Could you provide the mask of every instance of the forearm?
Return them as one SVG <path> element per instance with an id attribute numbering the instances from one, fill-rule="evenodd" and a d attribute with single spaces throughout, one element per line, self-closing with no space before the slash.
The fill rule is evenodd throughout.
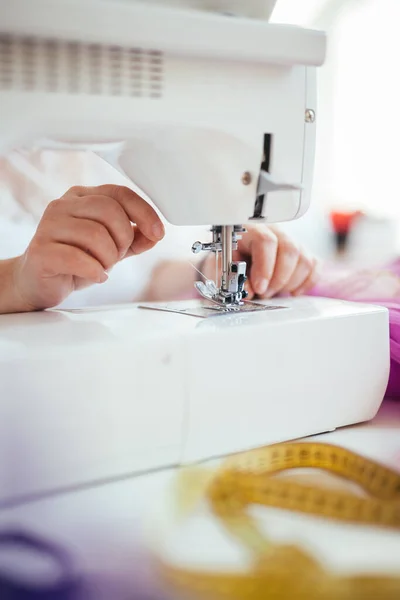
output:
<path id="1" fill-rule="evenodd" d="M 19 258 L 11 258 L 13 259 L 0 260 L 0 314 L 23 312 L 26 312 L 32 310 L 23 300 L 23 298 L 19 295 L 15 280 L 16 271 L 18 267 Z"/>

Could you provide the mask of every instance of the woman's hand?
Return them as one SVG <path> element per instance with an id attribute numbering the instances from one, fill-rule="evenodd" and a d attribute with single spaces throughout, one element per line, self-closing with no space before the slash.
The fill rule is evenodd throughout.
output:
<path id="1" fill-rule="evenodd" d="M 288 294 L 297 296 L 305 293 L 315 285 L 318 279 L 317 268 L 317 261 L 304 252 L 285 234 L 275 227 L 249 225 L 245 227 L 247 231 L 238 243 L 238 250 L 232 254 L 235 261 L 247 261 L 247 279 L 246 288 L 249 293 L 249 300 L 255 296 L 265 299 L 281 294 Z M 207 278 L 215 280 L 215 255 L 211 254 L 204 262 L 202 271 Z"/>
<path id="2" fill-rule="evenodd" d="M 95 283 L 104 283 L 108 278 L 107 271 L 122 259 L 151 249 L 164 235 L 164 227 L 153 208 L 129 188 L 113 185 L 105 185 L 91 188 L 73 187 L 61 198 L 50 203 L 44 213 L 37 230 L 26 252 L 20 257 L 8 262 L 8 285 L 13 285 L 12 296 L 16 311 L 39 310 L 55 306 L 61 302 L 72 292 Z M 0 300 L 0 312 L 15 312 L 6 307 L 2 309 Z"/>

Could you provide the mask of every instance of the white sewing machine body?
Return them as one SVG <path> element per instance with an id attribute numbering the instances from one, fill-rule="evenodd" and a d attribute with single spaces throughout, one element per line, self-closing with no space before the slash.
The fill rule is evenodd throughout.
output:
<path id="1" fill-rule="evenodd" d="M 177 314 L 142 309 L 131 305 L 0 317 L 0 395 L 5 414 L 0 420 L 0 447 L 2 455 L 8 457 L 0 474 L 0 501 L 10 501 L 50 491 L 124 476 L 137 472 L 195 461 L 321 432 L 372 418 L 379 407 L 387 384 L 389 357 L 389 341 L 387 315 L 384 309 L 320 299 L 302 298 L 270 302 L 286 308 L 248 314 L 234 314 L 203 319 Z"/>
<path id="2" fill-rule="evenodd" d="M 386 388 L 389 363 L 388 315 L 383 309 L 323 300 L 298 299 L 281 301 L 286 308 L 250 314 L 238 313 L 204 319 L 125 306 L 79 313 L 50 311 L 43 314 L 0 316 L 0 440 L 2 456 L 10 457 L 0 472 L 0 500 L 11 501 L 30 495 L 208 457 L 316 433 L 374 417 Z M 60 149 L 72 146 L 93 148 L 130 177 L 172 223 L 179 225 L 244 225 L 253 219 L 266 223 L 292 220 L 304 214 L 309 205 L 314 157 L 316 101 L 316 69 L 325 59 L 325 36 L 318 32 L 270 24 L 265 20 L 174 9 L 125 0 L 16 0 L 0 3 L 0 100 L 1 112 L 0 153 L 16 147 L 46 146 Z M 263 175 L 269 191 L 260 193 Z"/>

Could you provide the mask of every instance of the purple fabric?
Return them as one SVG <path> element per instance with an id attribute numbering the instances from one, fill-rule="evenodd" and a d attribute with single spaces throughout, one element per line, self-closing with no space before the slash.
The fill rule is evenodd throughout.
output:
<path id="1" fill-rule="evenodd" d="M 309 295 L 370 303 L 386 307 L 389 311 L 390 333 L 390 344 L 391 364 L 389 382 L 385 397 L 400 398 L 400 258 L 380 269 L 356 270 L 346 270 L 335 268 L 327 269 L 316 286 L 315 286 Z"/>

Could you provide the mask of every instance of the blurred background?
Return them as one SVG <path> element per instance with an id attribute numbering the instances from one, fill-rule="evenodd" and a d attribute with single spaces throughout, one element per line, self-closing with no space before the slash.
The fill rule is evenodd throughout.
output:
<path id="1" fill-rule="evenodd" d="M 317 145 L 312 207 L 308 215 L 298 222 L 289 224 L 287 228 L 312 250 L 325 258 L 336 257 L 338 245 L 340 258 L 349 263 L 366 264 L 381 263 L 398 254 L 400 238 L 399 224 L 400 210 L 396 180 L 398 171 L 400 123 L 400 89 L 397 64 L 400 48 L 400 39 L 396 30 L 400 19 L 400 2 L 395 0 L 278 0 L 271 21 L 296 24 L 326 31 L 328 36 L 328 50 L 326 64 L 319 70 L 318 92 Z M 338 233 L 335 242 L 329 231 L 333 227 Z"/>

